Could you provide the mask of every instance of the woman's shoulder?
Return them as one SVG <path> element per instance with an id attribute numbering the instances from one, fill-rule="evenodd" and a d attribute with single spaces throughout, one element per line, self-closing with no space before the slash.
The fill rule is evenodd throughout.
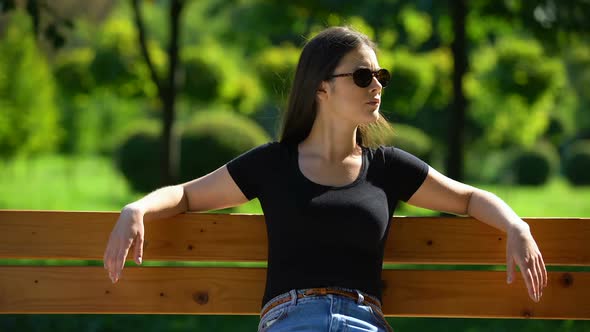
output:
<path id="1" fill-rule="evenodd" d="M 380 145 L 368 148 L 374 160 L 380 160 L 386 163 L 396 162 L 397 161 L 417 158 L 414 154 L 399 147 L 394 146 L 390 145 Z"/>
<path id="2" fill-rule="evenodd" d="M 288 152 L 289 148 L 286 144 L 276 141 L 270 141 L 265 143 L 264 143 L 249 149 L 243 153 L 244 156 L 248 156 L 252 158 L 273 159 L 284 154 Z"/>

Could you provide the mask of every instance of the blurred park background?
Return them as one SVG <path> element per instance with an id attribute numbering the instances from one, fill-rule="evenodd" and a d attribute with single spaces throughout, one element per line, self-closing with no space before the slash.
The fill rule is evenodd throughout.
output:
<path id="1" fill-rule="evenodd" d="M 115 211 L 160 186 L 182 182 L 204 175 L 252 147 L 278 139 L 280 121 L 299 54 L 305 41 L 329 25 L 349 25 L 378 42 L 380 66 L 391 70 L 392 81 L 383 94 L 382 111 L 395 128 L 387 143 L 408 150 L 451 177 L 498 194 L 522 217 L 590 217 L 590 1 L 586 0 L 370 0 L 360 1 L 338 0 L 185 0 L 118 1 L 110 0 L 0 0 L 0 209 Z M 0 331 L 255 331 L 259 317 L 245 316 L 1 315 Z M 550 320 L 389 318 L 396 331 L 590 331 L 590 322 Z M 222 212 L 262 213 L 257 200 Z M 403 205 L 396 215 L 434 215 L 438 213 Z M 27 264 L 2 260 L 2 264 Z M 79 264 L 103 265 L 92 261 Z"/>

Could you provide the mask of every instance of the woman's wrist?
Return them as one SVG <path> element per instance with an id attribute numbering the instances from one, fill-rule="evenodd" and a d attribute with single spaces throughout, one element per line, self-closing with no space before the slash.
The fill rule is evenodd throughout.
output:
<path id="1" fill-rule="evenodd" d="M 133 203 L 128 204 L 122 209 L 122 213 L 126 211 L 128 213 L 134 214 L 138 215 L 142 217 L 145 216 L 146 210 L 142 205 L 137 202 L 133 202 Z"/>
<path id="2" fill-rule="evenodd" d="M 525 222 L 521 219 L 519 219 L 510 224 L 510 225 L 507 230 L 507 233 L 513 232 L 522 233 L 530 233 L 530 226 Z"/>

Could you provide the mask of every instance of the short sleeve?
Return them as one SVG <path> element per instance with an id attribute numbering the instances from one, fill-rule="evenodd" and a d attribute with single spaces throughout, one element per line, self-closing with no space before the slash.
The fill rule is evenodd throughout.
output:
<path id="1" fill-rule="evenodd" d="M 243 153 L 230 161 L 226 165 L 229 173 L 246 198 L 250 200 L 259 197 L 263 186 L 263 182 L 265 178 L 265 173 L 269 165 L 272 161 L 272 150 L 278 143 L 274 142 L 271 142 L 261 145 Z"/>
<path id="2" fill-rule="evenodd" d="M 428 164 L 417 157 L 401 149 L 392 147 L 385 147 L 386 171 L 388 173 L 389 185 L 394 187 L 399 199 L 405 202 L 407 202 L 423 183 L 428 173 L 429 168 Z"/>

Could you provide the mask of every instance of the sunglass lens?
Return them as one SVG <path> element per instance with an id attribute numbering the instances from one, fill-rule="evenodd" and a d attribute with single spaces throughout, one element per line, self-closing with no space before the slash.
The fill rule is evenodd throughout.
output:
<path id="1" fill-rule="evenodd" d="M 363 88 L 369 86 L 371 83 L 373 76 L 373 75 L 370 69 L 366 68 L 362 68 L 357 70 L 353 73 L 353 79 L 356 85 Z"/>
<path id="2" fill-rule="evenodd" d="M 390 74 L 388 70 L 384 69 L 379 69 L 381 70 L 377 71 L 376 76 L 382 87 L 386 87 L 388 84 L 390 80 Z"/>
<path id="3" fill-rule="evenodd" d="M 373 73 L 370 69 L 366 68 L 362 68 L 357 70 L 353 74 L 353 78 L 356 85 L 363 88 L 367 87 L 371 84 L 373 77 Z M 384 69 L 379 69 L 375 74 L 377 79 L 383 87 L 387 86 L 390 80 L 390 74 L 388 70 Z"/>

